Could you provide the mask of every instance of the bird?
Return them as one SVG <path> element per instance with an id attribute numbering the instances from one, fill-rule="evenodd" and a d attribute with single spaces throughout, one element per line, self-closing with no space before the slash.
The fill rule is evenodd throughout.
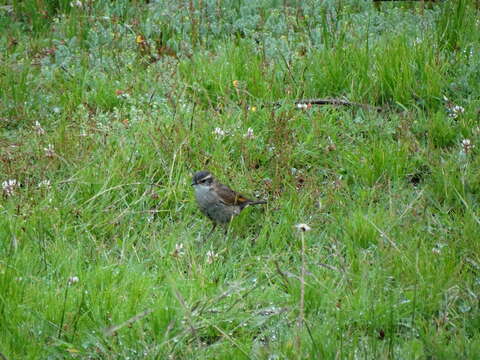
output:
<path id="1" fill-rule="evenodd" d="M 228 225 L 234 216 L 238 215 L 245 207 L 253 205 L 266 204 L 266 200 L 251 200 L 231 189 L 227 186 L 218 182 L 212 174 L 208 171 L 203 170 L 197 172 L 193 175 L 192 184 L 195 190 L 195 195 L 196 201 L 202 213 L 208 217 L 212 222 L 213 226 L 206 238 L 210 236 L 218 225 L 225 225 L 225 235 L 228 230 Z"/>

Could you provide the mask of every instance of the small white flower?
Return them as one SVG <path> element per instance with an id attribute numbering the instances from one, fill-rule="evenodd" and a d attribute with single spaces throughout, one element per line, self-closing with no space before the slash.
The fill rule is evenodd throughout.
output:
<path id="1" fill-rule="evenodd" d="M 70 3 L 70 7 L 75 7 L 82 8 L 82 6 L 83 6 L 81 1 L 77 0 L 75 1 L 71 1 Z"/>
<path id="2" fill-rule="evenodd" d="M 40 121 L 35 121 L 34 128 L 35 132 L 36 130 L 37 135 L 44 135 L 45 133 L 45 131 L 39 122 Z"/>
<path id="3" fill-rule="evenodd" d="M 171 255 L 174 257 L 180 257 L 184 255 L 184 247 L 183 243 L 175 244 L 175 248 L 172 252 Z"/>
<path id="4" fill-rule="evenodd" d="M 308 107 L 309 106 L 305 103 L 298 103 L 297 106 L 298 109 L 306 110 Z"/>
<path id="5" fill-rule="evenodd" d="M 437 255 L 441 254 L 443 248 L 447 246 L 446 244 L 440 243 L 436 243 L 434 247 L 431 249 L 432 253 Z"/>
<path id="6" fill-rule="evenodd" d="M 472 151 L 475 146 L 476 145 L 472 144 L 470 139 L 463 139 L 461 143 L 462 147 L 462 151 L 464 154 L 468 154 Z"/>
<path id="7" fill-rule="evenodd" d="M 450 104 L 452 105 L 448 106 L 447 107 L 448 116 L 454 119 L 458 118 L 457 117 L 465 112 L 465 110 L 462 106 Z"/>
<path id="8" fill-rule="evenodd" d="M 209 250 L 206 255 L 207 257 L 207 262 L 208 264 L 212 264 L 218 258 L 218 254 L 217 254 L 213 251 Z"/>
<path id="9" fill-rule="evenodd" d="M 55 156 L 55 152 L 54 147 L 52 144 L 48 144 L 46 148 L 44 148 L 45 156 L 49 158 L 53 158 Z"/>
<path id="10" fill-rule="evenodd" d="M 59 114 L 61 111 L 60 107 L 53 107 L 53 109 L 52 109 L 54 113 Z"/>
<path id="11" fill-rule="evenodd" d="M 247 130 L 246 134 L 243 136 L 248 139 L 252 139 L 255 138 L 254 131 L 253 129 L 249 127 Z"/>
<path id="12" fill-rule="evenodd" d="M 457 117 L 459 114 L 463 114 L 465 111 L 465 110 L 462 106 L 456 105 L 455 105 L 452 110 L 452 111 Z"/>
<path id="13" fill-rule="evenodd" d="M 299 230 L 303 232 L 306 232 L 311 230 L 311 227 L 309 225 L 302 223 L 298 224 L 294 226 Z"/>
<path id="14" fill-rule="evenodd" d="M 10 179 L 3 182 L 2 183 L 2 188 L 5 195 L 5 196 L 9 197 L 14 195 L 15 194 L 15 190 L 20 186 L 19 182 L 15 179 Z"/>
<path id="15" fill-rule="evenodd" d="M 73 276 L 69 278 L 68 281 L 68 285 L 72 285 L 79 282 L 79 278 L 77 276 Z"/>
<path id="16" fill-rule="evenodd" d="M 128 99 L 130 98 L 130 94 L 126 92 L 121 92 L 117 93 L 117 98 L 122 99 Z"/>
<path id="17" fill-rule="evenodd" d="M 266 177 L 266 178 L 263 179 L 264 183 L 269 187 L 271 187 L 271 186 L 273 182 L 271 178 Z"/>
<path id="18" fill-rule="evenodd" d="M 213 132 L 213 134 L 219 137 L 222 137 L 226 135 L 225 131 L 218 127 L 217 126 Z"/>
<path id="19" fill-rule="evenodd" d="M 38 184 L 38 188 L 48 188 L 46 189 L 50 188 L 51 184 L 50 180 L 46 179 L 44 180 L 43 180 Z"/>

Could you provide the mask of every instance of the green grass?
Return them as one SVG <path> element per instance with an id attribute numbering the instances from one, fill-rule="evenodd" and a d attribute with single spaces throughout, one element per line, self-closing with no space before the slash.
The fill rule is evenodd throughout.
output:
<path id="1" fill-rule="evenodd" d="M 382 358 L 416 359 L 480 358 L 480 157 L 480 24 L 477 3 L 464 0 L 439 2 L 423 8 L 421 3 L 383 3 L 378 10 L 370 1 L 192 1 L 129 2 L 125 1 L 83 1 L 81 7 L 67 1 L 7 2 L 0 10 L 0 181 L 16 180 L 20 186 L 0 191 L 0 352 L 8 359 L 233 359 Z M 211 225 L 196 207 L 190 183 L 193 172 L 208 168 L 223 182 L 249 196 L 269 199 L 267 206 L 249 208 L 233 221 L 227 239 L 220 230 L 203 243 Z M 303 110 L 294 105 L 301 98 L 339 98 L 366 105 L 349 107 L 316 106 Z M 306 222 L 313 230 L 301 234 L 294 226 Z M 251 127 L 254 138 L 244 136 Z M 302 287 L 302 256 L 305 262 Z M 214 134 L 219 127 L 226 135 Z"/>

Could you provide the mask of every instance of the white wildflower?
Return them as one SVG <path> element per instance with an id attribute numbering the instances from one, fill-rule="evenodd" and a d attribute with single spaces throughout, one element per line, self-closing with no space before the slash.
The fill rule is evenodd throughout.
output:
<path id="1" fill-rule="evenodd" d="M 217 257 L 218 259 L 218 254 L 213 251 L 209 250 L 206 255 L 207 257 L 207 263 L 210 264 L 211 264 L 216 261 Z"/>
<path id="2" fill-rule="evenodd" d="M 176 257 L 180 257 L 184 255 L 184 247 L 183 243 L 175 244 L 175 249 L 172 251 L 171 256 Z"/>
<path id="3" fill-rule="evenodd" d="M 38 188 L 48 188 L 46 189 L 50 188 L 51 184 L 50 180 L 46 179 L 44 180 L 43 180 L 38 184 Z"/>
<path id="4" fill-rule="evenodd" d="M 298 109 L 305 110 L 310 109 L 312 108 L 312 104 L 310 103 L 297 103 L 296 106 Z"/>
<path id="5" fill-rule="evenodd" d="M 217 126 L 213 132 L 213 134 L 219 137 L 222 137 L 226 135 L 226 132 L 220 128 L 218 127 Z"/>
<path id="6" fill-rule="evenodd" d="M 465 110 L 462 106 L 450 104 L 447 104 L 447 108 L 448 116 L 454 119 L 458 118 L 459 116 L 465 112 Z"/>
<path id="7" fill-rule="evenodd" d="M 253 129 L 249 127 L 247 130 L 246 134 L 243 136 L 248 139 L 252 139 L 255 138 L 254 131 Z"/>
<path id="8" fill-rule="evenodd" d="M 449 117 L 455 119 L 460 115 L 464 113 L 466 111 L 465 110 L 462 106 L 456 105 L 449 99 L 445 96 L 443 96 L 443 101 L 444 99 L 446 109 Z"/>
<path id="9" fill-rule="evenodd" d="M 70 7 L 73 7 L 71 8 L 75 7 L 82 8 L 83 5 L 81 1 L 77 0 L 75 1 L 71 1 L 70 3 Z"/>
<path id="10" fill-rule="evenodd" d="M 48 144 L 46 148 L 44 148 L 45 156 L 49 158 L 53 158 L 55 156 L 55 152 L 54 147 L 52 144 Z"/>
<path id="11" fill-rule="evenodd" d="M 76 276 L 71 276 L 68 280 L 68 285 L 72 285 L 79 282 L 79 278 Z"/>
<path id="12" fill-rule="evenodd" d="M 472 144 L 470 139 L 463 139 L 461 143 L 462 147 L 462 151 L 464 154 L 468 154 L 472 151 L 475 146 L 476 145 Z"/>
<path id="13" fill-rule="evenodd" d="M 38 136 L 39 135 L 44 135 L 45 133 L 45 131 L 41 125 L 39 121 L 35 121 L 34 128 L 34 129 Z"/>
<path id="14" fill-rule="evenodd" d="M 20 186 L 19 182 L 15 179 L 10 179 L 3 182 L 2 183 L 2 188 L 5 195 L 5 196 L 9 197 L 14 195 L 15 194 L 15 190 Z"/>
<path id="15" fill-rule="evenodd" d="M 298 224 L 294 226 L 299 230 L 303 232 L 306 232 L 311 230 L 311 227 L 309 225 L 302 223 Z"/>
<path id="16" fill-rule="evenodd" d="M 263 179 L 264 183 L 269 187 L 271 187 L 271 186 L 273 182 L 274 181 L 270 178 L 267 177 Z"/>
<path id="17" fill-rule="evenodd" d="M 456 105 L 452 108 L 452 115 L 450 115 L 454 118 L 457 118 L 459 115 L 464 113 L 465 111 L 465 110 L 462 106 Z"/>
<path id="18" fill-rule="evenodd" d="M 437 255 L 441 254 L 443 248 L 447 246 L 446 244 L 442 243 L 436 243 L 432 250 L 431 250 L 433 254 Z"/>
<path id="19" fill-rule="evenodd" d="M 334 151 L 336 150 L 336 146 L 334 142 L 333 141 L 329 135 L 328 139 L 329 143 L 325 148 L 326 153 Z"/>

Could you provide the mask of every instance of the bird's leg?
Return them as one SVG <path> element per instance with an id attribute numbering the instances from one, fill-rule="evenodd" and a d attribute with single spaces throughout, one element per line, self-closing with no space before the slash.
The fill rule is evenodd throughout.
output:
<path id="1" fill-rule="evenodd" d="M 211 235 L 215 229 L 217 225 L 214 221 L 213 224 L 213 226 L 211 230 L 207 235 L 205 238 L 206 241 Z"/>
<path id="2" fill-rule="evenodd" d="M 229 222 L 225 225 L 224 230 L 224 235 L 226 239 L 228 236 L 228 234 L 231 222 Z"/>
<path id="3" fill-rule="evenodd" d="M 241 209 L 239 210 L 237 210 L 237 212 L 231 215 L 230 219 L 225 225 L 225 231 L 224 233 L 226 239 L 228 236 L 229 229 L 231 225 L 232 220 L 235 215 L 240 213 Z"/>

